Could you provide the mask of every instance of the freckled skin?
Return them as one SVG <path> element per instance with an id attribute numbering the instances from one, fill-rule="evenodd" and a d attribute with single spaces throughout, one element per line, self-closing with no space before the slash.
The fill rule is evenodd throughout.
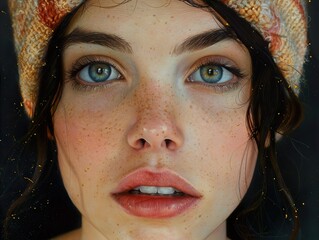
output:
<path id="1" fill-rule="evenodd" d="M 95 31 L 117 34 L 131 44 L 134 54 L 126 54 L 92 44 L 78 44 L 67 48 L 63 54 L 64 69 L 69 70 L 77 59 L 90 55 L 105 56 L 111 58 L 120 65 L 124 79 L 108 83 L 107 87 L 91 90 L 76 89 L 72 85 L 72 80 L 65 81 L 62 97 L 53 120 L 58 150 L 58 160 L 65 187 L 70 197 L 82 215 L 82 229 L 76 233 L 83 239 L 130 239 L 219 240 L 226 239 L 226 219 L 239 203 L 246 191 L 251 180 L 257 154 L 255 145 L 250 139 L 245 123 L 245 117 L 250 90 L 251 60 L 247 51 L 235 41 L 221 42 L 207 49 L 175 56 L 170 54 L 176 45 L 190 36 L 220 27 L 210 14 L 177 1 L 166 4 L 163 0 L 161 7 L 154 7 L 159 1 L 133 1 L 113 8 L 99 8 L 113 4 L 113 1 L 99 0 L 88 2 L 88 7 L 76 17 L 69 28 L 69 32 L 78 27 Z M 184 213 L 173 218 L 159 219 L 149 219 L 127 215 L 111 197 L 110 193 L 124 176 L 137 168 L 146 167 L 170 169 L 189 181 L 203 196 L 198 205 Z M 246 72 L 248 76 L 242 79 L 239 87 L 223 92 L 219 92 L 213 88 L 189 82 L 185 79 L 194 63 L 207 55 L 220 56 L 229 59 Z M 164 144 L 164 139 L 170 139 L 169 144 Z M 146 141 L 144 146 L 141 139 Z"/>

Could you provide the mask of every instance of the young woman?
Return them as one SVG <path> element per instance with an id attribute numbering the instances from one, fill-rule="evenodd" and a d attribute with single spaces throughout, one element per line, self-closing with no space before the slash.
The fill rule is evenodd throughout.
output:
<path id="1" fill-rule="evenodd" d="M 276 157 L 276 140 L 299 125 L 301 111 L 297 96 L 306 46 L 306 19 L 303 4 L 299 1 L 196 1 L 125 1 L 121 2 L 104 0 L 73 1 L 10 2 L 20 70 L 21 89 L 26 109 L 32 121 L 28 142 L 37 141 L 38 162 L 29 186 L 8 211 L 7 227 L 23 202 L 27 200 L 50 172 L 50 162 L 47 156 L 48 140 L 56 146 L 59 169 L 68 195 L 81 214 L 81 228 L 57 237 L 59 239 L 227 239 L 226 220 L 241 202 L 251 183 L 255 169 L 260 171 L 265 181 L 272 173 L 276 177 L 280 191 L 289 204 L 295 223 L 290 237 L 295 240 L 298 230 L 298 213 L 281 176 Z M 246 212 L 255 211 L 266 192 L 264 183 L 256 192 L 257 200 Z M 239 233 L 244 240 L 252 236 L 245 231 Z M 242 223 L 245 215 L 239 214 L 236 221 Z"/>

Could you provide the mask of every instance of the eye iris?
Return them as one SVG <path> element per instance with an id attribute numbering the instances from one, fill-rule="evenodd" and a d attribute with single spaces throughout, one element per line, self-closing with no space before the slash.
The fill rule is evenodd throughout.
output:
<path id="1" fill-rule="evenodd" d="M 98 82 L 102 82 L 106 80 L 110 77 L 111 73 L 111 68 L 109 65 L 103 64 L 94 64 L 89 67 L 89 75 L 93 81 Z"/>
<path id="2" fill-rule="evenodd" d="M 205 66 L 200 69 L 200 74 L 202 78 L 205 82 L 212 83 L 216 83 L 220 81 L 223 75 L 223 71 L 222 67 L 218 66 L 210 65 L 209 66 Z"/>

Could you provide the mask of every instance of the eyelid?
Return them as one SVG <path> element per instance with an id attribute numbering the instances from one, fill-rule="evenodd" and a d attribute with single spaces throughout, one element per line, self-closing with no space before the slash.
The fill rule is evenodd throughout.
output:
<path id="1" fill-rule="evenodd" d="M 235 75 L 240 78 L 244 78 L 246 76 L 235 63 L 227 58 L 219 56 L 208 56 L 204 57 L 195 62 L 196 63 L 192 65 L 186 75 L 186 79 L 188 79 L 190 75 L 191 75 L 200 68 L 204 66 L 209 64 L 213 64 L 218 66 L 226 68 L 229 71 Z"/>

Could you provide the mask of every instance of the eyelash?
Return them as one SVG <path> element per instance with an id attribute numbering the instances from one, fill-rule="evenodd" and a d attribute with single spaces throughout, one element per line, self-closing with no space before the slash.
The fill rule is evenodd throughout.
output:
<path id="1" fill-rule="evenodd" d="M 227 60 L 221 57 L 208 57 L 201 60 L 194 65 L 189 72 L 186 78 L 185 78 L 187 83 L 201 85 L 208 88 L 213 88 L 215 92 L 221 93 L 229 91 L 235 89 L 239 86 L 240 80 L 247 77 L 242 71 Z M 94 91 L 106 88 L 108 88 L 110 83 L 114 81 L 124 80 L 123 75 L 119 69 L 121 69 L 109 59 L 106 60 L 105 57 L 93 56 L 87 56 L 78 60 L 66 74 L 67 79 L 72 80 L 72 85 L 75 90 Z M 100 63 L 108 64 L 119 72 L 121 77 L 115 80 L 109 80 L 109 83 L 105 84 L 92 84 L 84 83 L 80 80 L 78 80 L 78 76 L 79 72 L 89 65 Z M 193 81 L 190 79 L 191 75 L 203 67 L 208 65 L 212 65 L 224 68 L 234 75 L 236 79 L 233 79 L 224 83 L 217 84 L 219 83 L 214 84 L 202 82 Z"/>

